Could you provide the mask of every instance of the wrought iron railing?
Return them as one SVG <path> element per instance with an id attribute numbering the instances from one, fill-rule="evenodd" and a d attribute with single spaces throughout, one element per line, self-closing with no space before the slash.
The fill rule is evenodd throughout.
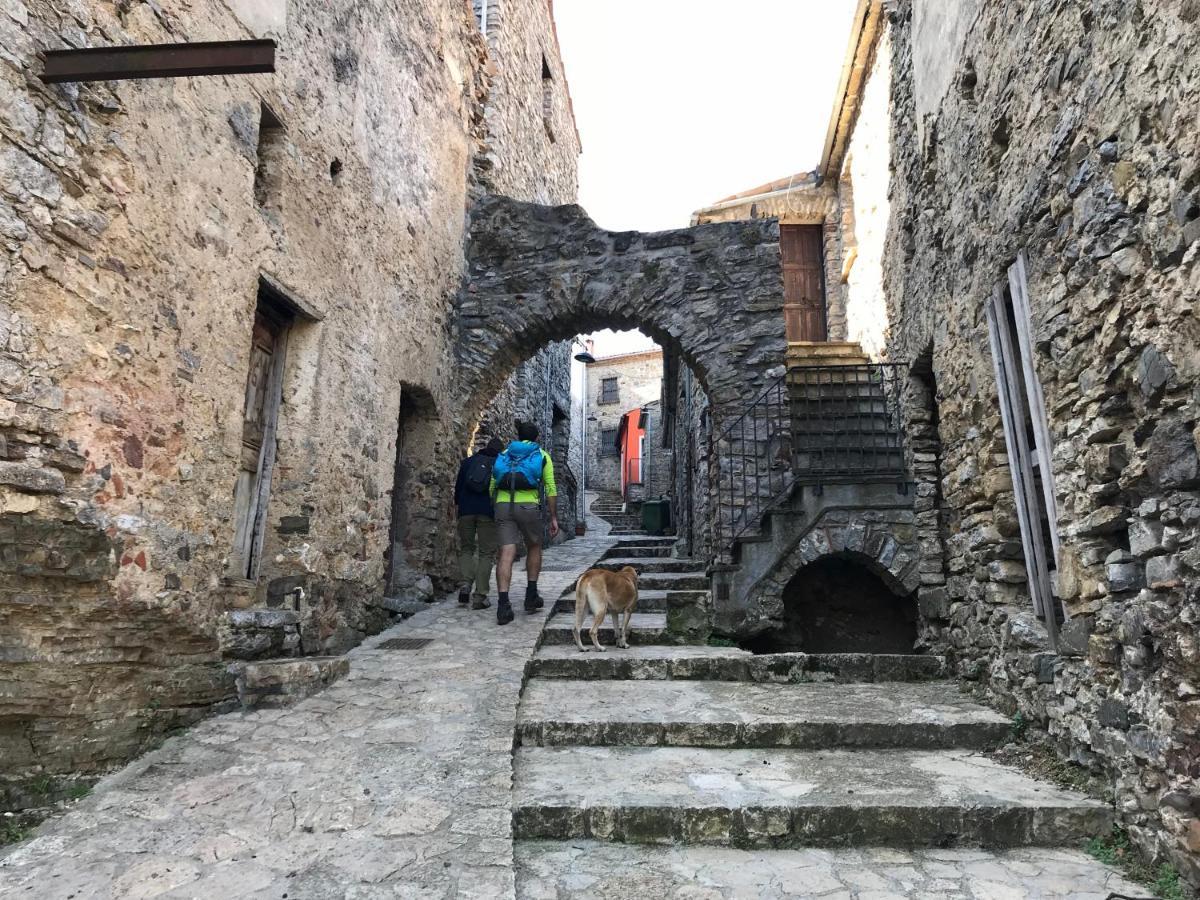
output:
<path id="1" fill-rule="evenodd" d="M 788 374 L 795 472 L 798 480 L 808 483 L 858 477 L 904 477 L 904 454 L 901 408 L 905 366 L 898 363 L 873 363 L 860 365 L 793 367 Z"/>
<path id="2" fill-rule="evenodd" d="M 768 509 L 789 494 L 794 485 L 887 478 L 905 479 L 901 406 L 904 367 L 897 363 L 873 363 L 860 365 L 794 367 L 770 386 L 716 437 L 710 461 L 713 496 L 711 549 L 715 562 L 730 561 L 734 541 L 758 527 Z"/>
<path id="3" fill-rule="evenodd" d="M 793 482 L 791 458 L 791 423 L 787 379 L 785 375 L 767 387 L 738 418 L 734 420 L 715 438 L 710 460 L 710 481 L 715 506 L 711 510 L 712 540 L 710 546 L 716 562 L 724 561 L 735 540 L 759 521 L 767 508 L 789 490 Z"/>

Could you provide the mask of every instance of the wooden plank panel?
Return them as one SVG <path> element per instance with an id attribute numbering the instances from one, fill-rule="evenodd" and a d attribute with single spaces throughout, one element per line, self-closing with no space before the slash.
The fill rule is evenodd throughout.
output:
<path id="1" fill-rule="evenodd" d="M 1050 531 L 1056 567 L 1060 552 L 1056 499 L 1052 462 L 1053 443 L 1049 430 L 1043 390 L 1034 365 L 1031 330 L 1032 322 L 1024 250 L 1008 271 L 1020 357 L 1031 414 L 1043 496 L 1050 524 Z"/>
<path id="2" fill-rule="evenodd" d="M 1048 566 L 1041 537 L 1042 531 L 1028 440 L 1025 430 L 1025 410 L 1020 388 L 1015 379 L 1020 377 L 1008 327 L 1003 286 L 997 285 L 986 311 L 987 321 L 1010 470 L 1013 482 L 1029 588 L 1036 613 L 1044 620 L 1052 648 L 1057 646 L 1057 630 L 1056 605 L 1051 588 Z"/>
<path id="3" fill-rule="evenodd" d="M 820 226 L 804 225 L 782 225 L 780 229 L 780 242 L 784 287 L 784 309 L 786 333 L 789 341 L 823 341 L 827 339 L 825 298 Z"/>

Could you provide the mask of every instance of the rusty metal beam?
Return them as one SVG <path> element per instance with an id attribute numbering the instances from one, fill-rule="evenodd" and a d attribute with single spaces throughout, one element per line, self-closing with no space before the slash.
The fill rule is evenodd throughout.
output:
<path id="1" fill-rule="evenodd" d="M 275 72 L 275 41 L 266 39 L 109 47 L 45 51 L 44 56 L 44 70 L 40 77 L 44 83 L 77 82 L 215 75 L 264 73 Z"/>

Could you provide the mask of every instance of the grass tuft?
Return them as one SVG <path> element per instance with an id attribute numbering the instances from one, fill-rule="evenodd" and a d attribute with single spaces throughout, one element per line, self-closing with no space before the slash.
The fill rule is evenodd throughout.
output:
<path id="1" fill-rule="evenodd" d="M 1155 866 L 1143 860 L 1140 854 L 1130 841 L 1127 831 L 1115 824 L 1110 835 L 1092 837 L 1085 846 L 1085 851 L 1100 862 L 1121 869 L 1130 879 L 1149 886 L 1160 900 L 1187 900 L 1178 870 L 1166 862 Z"/>

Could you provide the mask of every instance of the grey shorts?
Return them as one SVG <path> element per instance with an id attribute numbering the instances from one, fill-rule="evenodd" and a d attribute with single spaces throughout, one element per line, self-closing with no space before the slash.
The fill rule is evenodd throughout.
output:
<path id="1" fill-rule="evenodd" d="M 527 546 L 540 545 L 543 539 L 543 525 L 539 505 L 534 503 L 518 503 L 505 502 L 494 504 L 499 546 L 515 545 L 518 541 L 518 535 L 522 535 Z"/>

